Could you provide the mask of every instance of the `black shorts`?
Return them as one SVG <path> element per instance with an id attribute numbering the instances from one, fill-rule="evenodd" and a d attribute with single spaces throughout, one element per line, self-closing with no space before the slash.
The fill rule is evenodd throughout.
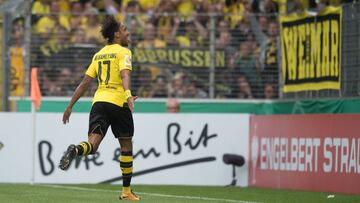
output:
<path id="1" fill-rule="evenodd" d="M 117 138 L 123 138 L 132 137 L 134 133 L 134 125 L 133 120 L 132 113 L 128 107 L 127 103 L 124 104 L 124 108 L 111 103 L 105 102 L 97 102 L 93 104 L 89 117 L 89 127 L 88 134 L 95 133 L 100 135 L 105 136 L 109 126 L 111 126 L 112 131 L 116 139 Z"/>

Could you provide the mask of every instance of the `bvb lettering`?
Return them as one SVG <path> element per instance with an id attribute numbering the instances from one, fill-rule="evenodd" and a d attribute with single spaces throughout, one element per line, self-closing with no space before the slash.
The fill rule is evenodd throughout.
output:
<path id="1" fill-rule="evenodd" d="M 134 51 L 134 60 L 140 63 L 161 64 L 168 64 L 179 65 L 184 67 L 205 68 L 210 67 L 210 52 L 207 50 L 192 49 L 188 49 L 184 48 L 180 49 L 147 49 L 136 48 Z M 217 50 L 215 53 L 215 67 L 225 67 L 225 52 L 221 50 Z"/>

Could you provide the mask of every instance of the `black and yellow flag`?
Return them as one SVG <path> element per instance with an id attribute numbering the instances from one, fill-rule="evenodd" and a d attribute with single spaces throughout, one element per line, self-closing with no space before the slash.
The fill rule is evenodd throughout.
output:
<path id="1" fill-rule="evenodd" d="M 329 6 L 316 15 L 310 15 L 309 13 L 295 14 L 280 17 L 281 31 L 282 57 L 282 66 L 284 82 L 284 92 L 294 92 L 311 90 L 332 89 L 340 89 L 341 59 L 341 30 L 342 8 Z"/>

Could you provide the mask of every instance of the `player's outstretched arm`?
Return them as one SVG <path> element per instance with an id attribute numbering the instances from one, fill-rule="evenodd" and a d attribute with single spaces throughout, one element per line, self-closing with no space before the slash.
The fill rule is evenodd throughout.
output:
<path id="1" fill-rule="evenodd" d="M 84 93 L 87 90 L 91 83 L 93 78 L 87 75 L 85 75 L 82 81 L 78 86 L 75 91 L 71 99 L 71 100 L 68 105 L 63 114 L 63 123 L 65 124 L 69 122 L 69 118 L 71 114 L 72 110 L 72 108 L 74 105 L 78 100 Z"/>

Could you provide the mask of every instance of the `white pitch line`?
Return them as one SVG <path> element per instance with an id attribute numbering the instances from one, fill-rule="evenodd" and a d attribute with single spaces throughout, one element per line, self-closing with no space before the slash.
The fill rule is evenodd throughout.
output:
<path id="1" fill-rule="evenodd" d="M 172 198 L 189 199 L 198 200 L 211 201 L 215 201 L 220 202 L 218 201 L 224 202 L 243 203 L 261 203 L 259 202 L 248 201 L 236 200 L 227 199 L 215 198 L 202 197 L 190 196 L 168 195 L 164 194 L 154 193 L 135 192 L 138 194 L 140 194 L 150 196 L 165 197 Z M 37 186 L 41 186 L 48 187 L 66 189 L 72 190 L 87 191 L 107 192 L 115 193 L 120 191 L 112 190 L 99 189 L 91 188 L 87 188 L 71 186 L 54 185 L 42 184 L 37 184 Z"/>

